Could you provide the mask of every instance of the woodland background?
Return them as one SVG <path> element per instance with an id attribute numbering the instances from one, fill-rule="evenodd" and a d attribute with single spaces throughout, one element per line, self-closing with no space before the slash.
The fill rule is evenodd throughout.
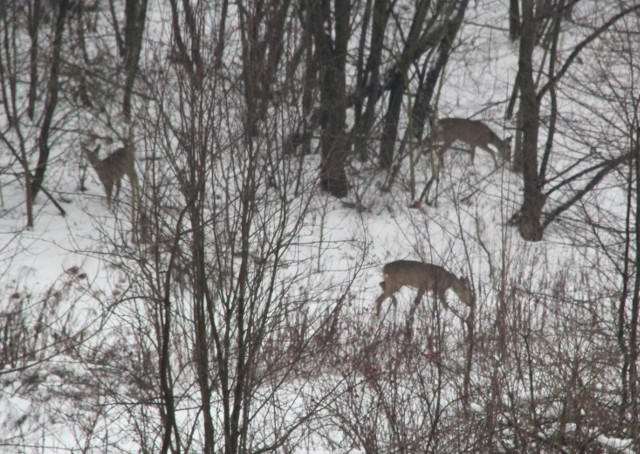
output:
<path id="1" fill-rule="evenodd" d="M 4 452 L 317 452 L 640 452 L 638 353 L 640 210 L 640 4 L 632 0 L 254 0 L 0 0 L 0 449 Z M 464 321 L 426 297 L 409 333 L 404 321 L 414 290 L 402 290 L 397 309 L 389 304 L 378 319 L 372 313 L 383 263 L 403 257 L 432 262 L 469 277 L 477 295 L 475 306 L 466 309 L 450 294 L 450 305 L 465 314 Z M 512 160 L 495 168 L 489 155 L 479 149 L 473 164 L 463 146 L 449 151 L 440 169 L 423 146 L 436 119 L 448 116 L 481 119 L 501 137 L 514 135 Z M 102 157 L 123 146 L 135 152 L 141 197 L 133 198 L 127 181 L 117 203 L 107 208 L 103 188 L 81 150 L 101 145 Z"/>

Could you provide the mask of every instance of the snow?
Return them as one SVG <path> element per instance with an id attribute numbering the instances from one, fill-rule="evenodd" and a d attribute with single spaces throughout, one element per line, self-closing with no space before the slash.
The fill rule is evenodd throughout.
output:
<path id="1" fill-rule="evenodd" d="M 339 327 L 343 331 L 333 348 L 345 356 L 334 364 L 306 363 L 299 380 L 280 387 L 275 379 L 272 405 L 283 413 L 266 408 L 252 415 L 262 428 L 282 425 L 305 414 L 316 397 L 325 399 L 318 417 L 292 433 L 292 451 L 297 453 L 364 452 L 361 439 L 354 438 L 347 425 L 358 421 L 383 438 L 392 432 L 374 399 L 396 393 L 411 424 L 420 429 L 439 410 L 449 434 L 454 433 L 465 398 L 461 392 L 467 331 L 464 324 L 427 297 L 418 313 L 411 343 L 400 345 L 406 316 L 416 291 L 406 288 L 399 292 L 397 309 L 387 300 L 380 320 L 372 315 L 383 265 L 390 260 L 413 259 L 442 265 L 457 275 L 469 276 L 478 297 L 478 332 L 472 386 L 485 387 L 496 370 L 506 381 L 493 402 L 487 394 L 474 395 L 468 403 L 472 414 L 483 419 L 492 406 L 534 407 L 532 417 L 558 419 L 562 412 L 553 378 L 537 364 L 526 365 L 527 351 L 499 351 L 500 326 L 493 325 L 505 293 L 514 315 L 508 336 L 535 341 L 533 349 L 549 347 L 550 354 L 527 353 L 565 373 L 563 366 L 575 359 L 584 387 L 601 396 L 612 390 L 617 379 L 616 355 L 605 350 L 616 343 L 601 333 L 616 326 L 612 310 L 619 298 L 619 278 L 605 251 L 575 244 L 581 239 L 595 240 L 588 228 L 549 227 L 541 243 L 525 243 L 508 221 L 521 204 L 521 178 L 505 165 L 496 169 L 490 156 L 478 149 L 473 168 L 466 153 L 448 152 L 440 181 L 438 207 L 409 208 L 409 171 L 405 162 L 398 182 L 388 194 L 379 191 L 385 176 L 370 171 L 367 164 L 353 164 L 353 193 L 343 202 L 319 192 L 293 199 L 288 227 L 303 217 L 303 223 L 283 260 L 281 296 L 309 312 L 293 315 L 318 320 L 344 301 Z M 128 184 L 114 210 L 108 209 L 98 177 L 88 169 L 87 192 L 79 192 L 79 153 L 64 155 L 62 146 L 56 149 L 48 178 L 67 214 L 63 217 L 42 194 L 36 200 L 34 228 L 25 228 L 24 189 L 20 180 L 0 173 L 4 205 L 0 209 L 0 321 L 21 310 L 24 315 L 25 345 L 40 347 L 26 371 L 0 362 L 0 429 L 0 450 L 57 452 L 87 447 L 94 452 L 139 452 L 137 424 L 159 424 L 160 417 L 151 410 L 137 412 L 126 405 L 152 396 L 147 387 L 158 386 L 155 377 L 138 376 L 140 383 L 118 381 L 121 376 L 145 370 L 130 350 L 152 352 L 158 341 L 151 332 L 136 331 L 153 313 L 149 300 L 136 301 L 135 260 L 111 256 L 114 247 L 139 252 L 131 240 Z M 465 38 L 448 63 L 440 103 L 442 116 L 462 116 L 485 120 L 493 129 L 511 136 L 513 124 L 500 120 L 515 77 L 517 55 L 504 30 L 486 28 L 493 18 L 483 16 L 481 7 L 474 8 L 463 31 Z M 631 440 L 593 432 L 599 445 L 614 452 L 633 452 Z M 273 356 L 286 355 L 298 339 L 289 332 L 273 336 Z M 66 341 L 64 350 L 37 342 L 46 329 L 38 325 L 42 306 L 51 318 L 45 335 Z M 606 209 L 622 203 L 619 184 L 609 180 L 611 188 L 596 195 Z M 186 427 L 198 419 L 196 398 L 180 407 L 179 417 Z M 187 307 L 178 316 L 176 336 L 194 336 L 184 327 L 193 315 Z M 416 173 L 419 194 L 431 169 L 423 158 Z M 379 376 L 395 361 L 405 361 L 393 382 Z M 305 179 L 317 172 L 318 156 L 304 158 Z M 539 439 L 550 439 L 559 426 L 540 422 Z M 450 434 L 441 451 L 454 453 L 466 440 L 454 444 Z M 121 402 L 90 392 L 98 389 L 114 389 Z M 455 311 L 467 311 L 450 291 L 447 298 Z M 336 423 L 340 403 L 347 406 L 344 425 Z M 580 369 L 591 355 L 600 361 L 593 369 Z M 440 393 L 428 394 L 437 378 L 445 381 Z M 596 325 L 589 335 L 575 331 L 592 322 Z M 170 33 L 165 22 L 157 22 L 157 34 Z M 509 411 L 497 415 L 507 431 Z M 84 414 L 86 426 L 67 426 Z M 364 385 L 370 381 L 386 391 L 380 394 Z M 569 423 L 562 429 L 568 434 L 582 430 Z M 150 170 L 150 162 L 139 160 L 139 171 Z M 101 445 L 92 446 L 94 433 L 102 434 Z M 251 434 L 269 442 L 271 432 Z M 189 358 L 178 357 L 175 362 L 184 366 Z M 123 367 L 122 357 L 130 359 L 129 370 Z M 196 433 L 195 450 L 199 448 L 201 433 Z M 414 383 L 415 373 L 428 383 Z M 263 212 L 267 225 L 274 213 Z M 599 430 L 598 421 L 591 421 L 591 430 Z M 266 397 L 272 395 L 269 388 L 260 388 Z M 445 409 L 430 408 L 437 400 Z M 179 376 L 192 374 L 185 366 Z M 105 373 L 102 363 L 114 366 Z M 557 140 L 561 148 L 571 141 Z M 353 209 L 363 201 L 364 211 Z"/>

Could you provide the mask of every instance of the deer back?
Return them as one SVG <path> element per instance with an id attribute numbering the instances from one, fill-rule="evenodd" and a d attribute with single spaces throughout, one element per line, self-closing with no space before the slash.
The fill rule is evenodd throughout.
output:
<path id="1" fill-rule="evenodd" d="M 94 151 L 84 148 L 85 155 L 96 172 L 106 191 L 107 197 L 110 202 L 112 189 L 115 184 L 119 191 L 120 186 L 120 182 L 124 175 L 128 177 L 132 187 L 135 196 L 138 186 L 137 176 L 135 168 L 135 159 L 132 151 L 130 147 L 124 147 L 120 148 L 103 159 L 98 158 L 99 144 Z"/>
<path id="2" fill-rule="evenodd" d="M 412 287 L 420 290 L 433 292 L 438 298 L 444 298 L 446 290 L 451 289 L 456 293 L 461 301 L 468 305 L 472 305 L 473 293 L 468 281 L 464 278 L 459 278 L 452 273 L 440 266 L 422 262 L 407 260 L 399 260 L 387 264 L 383 267 L 384 281 L 383 289 L 386 294 L 394 293 L 404 286 Z"/>
<path id="3" fill-rule="evenodd" d="M 129 147 L 122 147 L 117 150 L 105 158 L 102 162 L 103 168 L 115 179 L 119 179 L 126 175 L 131 178 L 136 176 L 135 167 L 135 159 Z"/>
<path id="4" fill-rule="evenodd" d="M 396 291 L 402 287 L 405 286 L 432 291 L 436 291 L 449 283 L 449 273 L 439 266 L 421 262 L 408 260 L 398 260 L 387 264 L 383 267 L 383 271 L 385 282 L 385 286 Z"/>
<path id="5" fill-rule="evenodd" d="M 510 138 L 503 140 L 498 137 L 490 128 L 480 121 L 454 117 L 439 119 L 435 127 L 436 136 L 448 147 L 455 141 L 462 141 L 474 147 L 479 147 L 489 151 L 488 146 L 493 145 L 498 151 L 504 160 L 510 160 Z"/>

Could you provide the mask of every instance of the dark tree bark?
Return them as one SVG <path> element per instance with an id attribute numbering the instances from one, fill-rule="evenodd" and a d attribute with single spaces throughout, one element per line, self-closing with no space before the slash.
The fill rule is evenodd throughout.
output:
<path id="1" fill-rule="evenodd" d="M 345 168 L 348 155 L 348 142 L 345 131 L 346 113 L 346 90 L 345 71 L 347 48 L 349 33 L 350 4 L 348 0 L 335 0 L 332 14 L 330 2 L 312 2 L 313 31 L 319 63 L 321 104 L 320 109 L 321 141 L 321 154 L 320 185 L 322 189 L 339 198 L 347 196 L 349 188 Z M 328 32 L 332 27 L 336 33 L 333 40 Z M 335 24 L 330 20 L 335 17 Z"/>
<path id="2" fill-rule="evenodd" d="M 34 118 L 35 106 L 37 94 L 38 72 L 37 62 L 38 56 L 38 49 L 39 45 L 38 38 L 42 11 L 41 10 L 41 0 L 34 0 L 33 6 L 30 10 L 29 23 L 29 33 L 31 41 L 30 54 L 30 74 L 28 104 L 28 115 L 31 120 Z"/>
<path id="3" fill-rule="evenodd" d="M 247 143 L 258 134 L 258 121 L 260 117 L 259 108 L 259 101 L 263 95 L 260 80 L 267 75 L 262 74 L 261 66 L 265 56 L 265 43 L 260 38 L 260 30 L 265 18 L 265 0 L 259 0 L 254 2 L 240 2 L 238 15 L 242 39 L 243 77 L 243 85 L 245 100 L 247 107 L 245 114 L 245 139 Z"/>
<path id="4" fill-rule="evenodd" d="M 509 5 L 509 34 L 511 41 L 517 41 L 520 37 L 521 30 L 520 17 L 519 0 L 510 0 Z"/>
<path id="5" fill-rule="evenodd" d="M 370 145 L 371 130 L 375 119 L 375 112 L 381 91 L 380 86 L 380 67 L 382 60 L 382 53 L 384 49 L 384 37 L 391 9 L 390 1 L 386 0 L 374 0 L 371 29 L 370 48 L 365 68 L 361 70 L 356 96 L 355 122 L 353 136 L 355 153 L 362 162 L 368 158 L 368 149 Z"/>
<path id="6" fill-rule="evenodd" d="M 138 70 L 139 59 L 142 47 L 144 29 L 146 18 L 147 0 L 127 0 L 125 10 L 126 19 L 125 22 L 125 51 L 124 60 L 125 80 L 123 106 L 123 111 L 125 118 L 129 119 L 131 112 L 131 99 L 135 77 Z"/>
<path id="7" fill-rule="evenodd" d="M 172 26 L 178 59 L 191 79 L 194 87 L 200 87 L 202 80 L 204 68 L 200 48 L 200 36 L 192 7 L 189 1 L 182 0 L 184 20 L 186 31 L 186 36 L 190 45 L 188 49 L 183 31 L 180 25 L 180 15 L 178 8 L 177 0 L 169 0 L 171 6 L 172 16 Z"/>
<path id="8" fill-rule="evenodd" d="M 122 37 L 120 28 L 118 22 L 115 6 L 115 0 L 109 0 L 109 11 L 112 27 L 114 34 L 114 38 L 116 42 L 116 46 L 121 57 L 124 58 L 126 53 L 124 41 Z"/>
<path id="9" fill-rule="evenodd" d="M 170 342 L 172 331 L 172 304 L 170 292 L 174 267 L 181 237 L 182 220 L 190 204 L 181 211 L 177 225 L 177 230 L 171 250 L 168 267 L 165 277 L 165 283 L 161 307 L 161 326 L 159 333 L 161 337 L 158 370 L 160 377 L 160 388 L 164 404 L 163 421 L 163 431 L 161 453 L 168 453 L 172 445 L 172 436 L 176 445 L 180 447 L 180 433 L 177 426 L 176 415 L 176 407 L 170 362 L 171 357 Z M 208 445 L 209 426 L 205 423 L 205 453 Z"/>
<path id="10" fill-rule="evenodd" d="M 383 169 L 391 170 L 393 163 L 399 118 L 402 101 L 407 83 L 408 71 L 411 64 L 423 53 L 426 46 L 422 47 L 420 44 L 424 44 L 425 38 L 420 39 L 427 14 L 430 4 L 430 0 L 422 0 L 416 3 L 414 16 L 412 22 L 399 63 L 392 73 L 388 84 L 389 92 L 389 99 L 380 145 L 380 157 L 379 166 Z M 429 41 L 433 40 L 432 36 Z"/>
<path id="11" fill-rule="evenodd" d="M 548 195 L 572 181 L 575 177 L 570 177 L 550 191 L 544 192 L 547 168 L 551 155 L 556 124 L 557 108 L 555 86 L 567 72 L 582 50 L 622 18 L 632 12 L 640 9 L 640 5 L 634 4 L 618 12 L 576 45 L 562 65 L 556 71 L 557 57 L 556 51 L 561 22 L 568 7 L 573 6 L 574 2 L 567 4 L 565 0 L 559 0 L 553 4 L 547 1 L 538 4 L 533 0 L 522 0 L 522 27 L 520 41 L 518 72 L 516 80 L 517 86 L 508 110 L 510 113 L 517 91 L 521 92 L 518 119 L 518 133 L 521 137 L 521 146 L 516 148 L 514 163 L 514 170 L 522 171 L 523 175 L 524 196 L 517 223 L 522 237 L 527 240 L 538 241 L 542 239 L 544 229 L 561 213 L 568 209 L 579 200 L 610 172 L 627 159 L 623 156 L 592 167 L 591 171 L 597 172 L 583 188 L 567 201 L 552 210 L 547 220 L 542 220 L 543 209 Z M 550 51 L 548 55 L 549 63 L 547 80 L 538 91 L 535 86 L 533 68 L 533 50 L 538 40 L 538 27 L 542 17 L 547 21 L 549 29 L 546 34 Z M 547 93 L 550 97 L 549 129 L 541 165 L 538 164 L 539 105 Z"/>
<path id="12" fill-rule="evenodd" d="M 62 38 L 64 31 L 65 19 L 70 6 L 69 0 L 60 0 L 58 4 L 58 10 L 52 45 L 52 57 L 47 86 L 47 95 L 44 108 L 44 115 L 38 142 L 39 148 L 39 156 L 38 161 L 31 185 L 31 190 L 30 197 L 32 203 L 41 189 L 46 171 L 49 157 L 49 136 L 50 130 L 58 100 L 59 88 L 60 90 L 58 78 L 62 51 Z"/>
<path id="13" fill-rule="evenodd" d="M 313 113 L 314 93 L 316 92 L 318 81 L 318 63 L 313 51 L 313 29 L 312 22 L 314 18 L 312 9 L 308 7 L 303 10 L 304 18 L 303 44 L 305 51 L 305 69 L 302 108 L 303 117 L 302 122 L 302 131 L 300 141 L 302 148 L 301 152 L 303 156 L 311 153 L 311 145 L 312 133 L 314 126 L 311 121 L 312 111 Z"/>
<path id="14" fill-rule="evenodd" d="M 191 225 L 195 226 L 192 233 L 191 251 L 193 259 L 193 283 L 194 293 L 193 297 L 194 325 L 194 340 L 197 377 L 200 394 L 204 425 L 204 454 L 214 454 L 215 423 L 211 411 L 211 403 L 213 392 L 209 370 L 211 359 L 209 348 L 208 308 L 210 300 L 208 296 L 210 282 L 206 275 L 205 250 L 205 237 L 202 226 L 203 210 L 203 205 L 205 198 L 205 185 L 203 181 L 206 176 L 204 163 L 204 156 L 206 152 L 201 145 L 193 143 L 190 151 L 191 159 L 190 171 L 193 177 L 194 186 L 190 190 L 194 197 L 189 202 L 188 216 Z M 229 438 L 229 425 L 225 425 L 225 438 Z M 225 410 L 229 409 L 226 403 Z"/>
<path id="15" fill-rule="evenodd" d="M 636 132 L 631 134 L 632 148 L 629 159 L 626 189 L 627 193 L 624 240 L 624 262 L 621 270 L 622 286 L 619 304 L 617 310 L 617 339 L 621 354 L 621 367 L 620 374 L 622 394 L 620 400 L 619 418 L 621 426 L 626 426 L 630 428 L 629 433 L 634 441 L 636 450 L 640 445 L 638 390 L 638 325 L 640 321 L 640 253 L 640 231 L 637 227 L 640 214 L 640 126 L 636 126 Z M 631 302 L 631 316 L 629 317 L 629 304 Z"/>
<path id="16" fill-rule="evenodd" d="M 245 127 L 247 137 L 256 137 L 259 133 L 259 124 L 266 117 L 272 97 L 283 53 L 283 36 L 285 32 L 285 22 L 289 12 L 290 0 L 266 4 L 262 0 L 257 2 L 239 2 L 239 18 L 241 26 L 243 65 L 243 79 L 246 101 L 249 108 L 247 109 Z"/>
<path id="17" fill-rule="evenodd" d="M 225 38 L 228 7 L 228 0 L 222 0 L 221 12 L 220 17 L 220 21 L 218 25 L 218 31 L 214 54 L 215 55 L 214 62 L 214 69 L 217 73 L 222 67 L 222 58 L 224 53 L 225 45 Z"/>
<path id="18" fill-rule="evenodd" d="M 365 97 L 364 92 L 366 88 L 368 78 L 364 62 L 365 54 L 366 40 L 372 13 L 372 0 L 365 0 L 364 12 L 363 13 L 362 25 L 360 29 L 360 37 L 358 43 L 358 48 L 355 66 L 356 73 L 355 80 L 355 92 L 353 105 L 354 111 L 354 127 L 352 131 L 351 143 L 354 144 L 354 139 L 361 144 L 365 140 L 357 140 L 354 136 L 359 135 L 358 130 L 358 125 L 362 124 L 362 117 Z M 366 161 L 367 157 L 366 148 L 358 147 L 357 155 L 362 162 Z"/>
<path id="19" fill-rule="evenodd" d="M 636 122 L 636 129 L 634 134 L 632 134 L 633 162 L 635 181 L 635 211 L 634 215 L 636 224 L 634 231 L 634 239 L 635 259 L 632 267 L 635 271 L 633 293 L 631 304 L 631 315 L 629 321 L 629 347 L 628 351 L 629 377 L 629 386 L 630 408 L 631 419 L 629 425 L 636 449 L 640 448 L 640 428 L 638 427 L 640 423 L 639 386 L 638 362 L 639 356 L 638 329 L 640 318 L 640 253 L 640 231 L 637 227 L 638 220 L 640 219 L 640 127 Z"/>
<path id="20" fill-rule="evenodd" d="M 458 3 L 451 19 L 446 22 L 443 34 L 437 49 L 435 61 L 430 61 L 425 80 L 420 86 L 416 95 L 416 99 L 413 105 L 413 119 L 412 124 L 414 137 L 418 139 L 422 138 L 427 119 L 429 119 L 433 113 L 431 106 L 431 102 L 436 89 L 437 83 L 449 58 L 453 43 L 461 25 L 468 4 L 468 0 L 463 0 Z"/>
<path id="21" fill-rule="evenodd" d="M 524 188 L 524 197 L 518 222 L 520 234 L 525 240 L 538 241 L 542 239 L 543 232 L 540 222 L 542 210 L 545 201 L 538 175 L 538 141 L 539 119 L 539 106 L 533 74 L 533 52 L 536 41 L 536 21 L 534 15 L 534 0 L 522 0 L 522 33 L 520 39 L 520 44 L 518 68 L 518 78 L 521 95 L 520 108 L 522 112 L 522 157 Z"/>

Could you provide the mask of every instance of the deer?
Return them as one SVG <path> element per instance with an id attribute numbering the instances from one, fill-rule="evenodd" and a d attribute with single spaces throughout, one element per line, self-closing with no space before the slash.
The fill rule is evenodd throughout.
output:
<path id="1" fill-rule="evenodd" d="M 376 300 L 376 317 L 380 314 L 382 302 L 390 297 L 394 305 L 397 306 L 397 300 L 394 294 L 405 286 L 416 288 L 418 292 L 409 314 L 408 321 L 412 320 L 415 310 L 426 292 L 432 292 L 438 300 L 442 301 L 445 309 L 450 310 L 457 315 L 454 311 L 450 309 L 446 301 L 445 292 L 451 289 L 466 306 L 473 307 L 475 300 L 475 295 L 467 278 L 457 276 L 438 265 L 410 260 L 398 260 L 386 264 L 383 268 L 383 280 L 380 284 L 383 292 Z"/>
<path id="2" fill-rule="evenodd" d="M 473 164 L 475 156 L 475 148 L 479 147 L 488 152 L 491 156 L 494 162 L 496 169 L 499 165 L 495 155 L 496 151 L 500 156 L 503 161 L 510 161 L 511 157 L 511 137 L 502 140 L 487 126 L 482 121 L 451 117 L 439 119 L 434 126 L 432 133 L 426 140 L 425 143 L 431 150 L 436 144 L 440 144 L 437 149 L 437 154 L 440 166 L 442 168 L 444 153 L 457 141 L 463 142 L 471 146 L 471 159 Z M 496 150 L 491 149 L 488 145 L 492 145 Z"/>
<path id="3" fill-rule="evenodd" d="M 418 207 L 423 199 L 427 198 L 427 205 L 433 204 L 428 201 L 428 195 L 434 182 L 438 185 L 440 169 L 444 167 L 444 153 L 457 141 L 463 142 L 471 146 L 470 150 L 472 166 L 475 159 L 475 148 L 479 147 L 487 151 L 493 159 L 496 169 L 499 165 L 495 155 L 497 150 L 503 161 L 511 161 L 511 137 L 501 140 L 490 128 L 480 121 L 461 118 L 452 117 L 439 119 L 434 125 L 431 134 L 420 144 L 424 149 L 423 154 L 431 153 L 431 166 L 432 174 L 423 191 L 413 206 Z M 437 203 L 437 191 L 433 203 Z M 496 152 L 488 146 L 495 146 Z M 434 150 L 437 157 L 437 163 L 434 158 Z"/>
<path id="4" fill-rule="evenodd" d="M 121 181 L 124 175 L 128 177 L 132 190 L 132 199 L 134 203 L 138 195 L 139 186 L 135 166 L 135 160 L 131 146 L 122 147 L 103 159 L 99 158 L 98 153 L 100 149 L 100 144 L 93 151 L 84 147 L 83 150 L 89 162 L 96 172 L 105 189 L 108 206 L 111 207 L 112 201 L 112 194 L 114 183 L 116 187 L 115 199 L 118 199 L 121 186 Z"/>

